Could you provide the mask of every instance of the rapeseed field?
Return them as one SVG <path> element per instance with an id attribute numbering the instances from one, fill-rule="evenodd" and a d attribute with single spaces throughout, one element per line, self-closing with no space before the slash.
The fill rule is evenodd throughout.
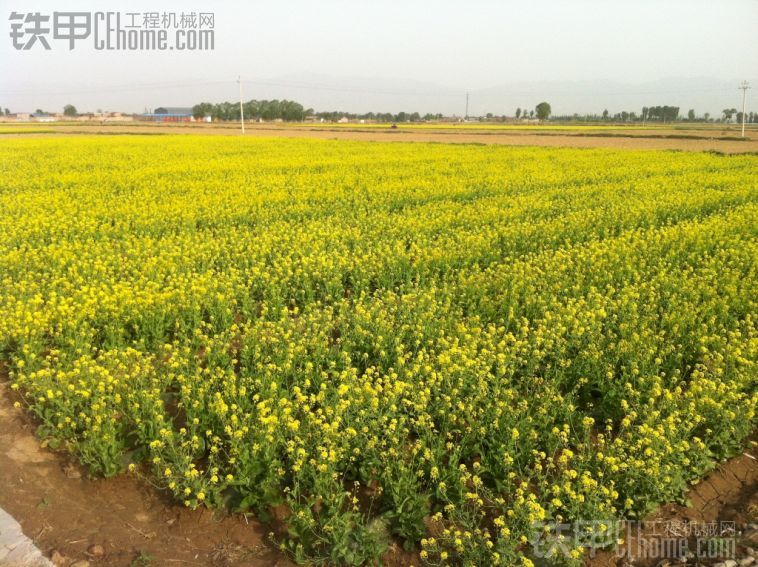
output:
<path id="1" fill-rule="evenodd" d="M 36 417 L 48 445 L 73 452 L 94 475 L 141 474 L 188 506 L 225 507 L 253 512 L 264 521 L 285 510 L 273 539 L 297 561 L 355 565 L 378 560 L 394 537 L 431 565 L 532 565 L 534 539 L 544 523 L 641 517 L 658 504 L 679 499 L 690 483 L 739 450 L 756 425 L 758 329 L 758 156 L 752 155 L 300 140 L 168 135 L 6 139 L 0 143 L 0 359 L 17 401 Z M 579 561 L 584 550 L 577 544 L 566 561 Z"/>

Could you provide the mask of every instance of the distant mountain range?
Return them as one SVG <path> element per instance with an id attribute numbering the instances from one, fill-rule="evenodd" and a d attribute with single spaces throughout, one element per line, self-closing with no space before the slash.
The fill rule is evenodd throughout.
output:
<path id="1" fill-rule="evenodd" d="M 611 114 L 625 110 L 639 112 L 642 106 L 671 105 L 680 107 L 682 115 L 692 107 L 700 117 L 707 111 L 714 117 L 720 116 L 723 108 L 740 108 L 742 92 L 737 89 L 740 79 L 719 79 L 707 77 L 691 78 L 669 78 L 639 83 L 599 80 L 557 81 L 523 81 L 505 82 L 486 88 L 469 89 L 469 116 L 479 116 L 487 113 L 513 115 L 518 107 L 532 109 L 541 101 L 548 101 L 556 115 L 593 113 L 600 114 L 607 108 Z M 466 111 L 466 89 L 416 80 L 364 77 L 341 77 L 310 73 L 299 73 L 265 78 L 243 77 L 244 99 L 291 99 L 319 111 L 339 110 L 359 113 L 371 111 L 380 112 L 418 111 L 463 116 Z M 38 107 L 53 110 L 68 103 L 75 104 L 80 111 L 101 109 L 137 112 L 161 106 L 191 106 L 202 101 L 215 102 L 238 100 L 238 86 L 234 80 L 210 80 L 206 78 L 190 78 L 171 82 L 140 85 L 126 89 L 105 85 L 90 85 L 58 94 L 48 91 L 43 99 L 31 93 L 24 103 L 29 109 L 16 108 L 12 110 L 33 110 Z M 758 111 L 758 79 L 748 79 L 754 88 L 748 91 L 748 110 Z"/>
<path id="2" fill-rule="evenodd" d="M 699 116 L 708 111 L 713 116 L 719 116 L 723 108 L 740 107 L 742 92 L 738 89 L 739 79 L 726 80 L 701 77 L 697 78 L 668 78 L 640 83 L 625 83 L 613 81 L 551 81 L 516 83 L 484 89 L 479 93 L 485 106 L 491 103 L 501 103 L 508 109 L 521 100 L 529 108 L 543 99 L 549 101 L 555 114 L 592 113 L 601 114 L 605 108 L 612 114 L 625 110 L 639 112 L 642 107 L 661 105 L 679 106 L 683 114 L 692 108 Z M 758 110 L 758 101 L 752 107 Z"/>
<path id="3" fill-rule="evenodd" d="M 517 107 L 533 109 L 542 100 L 549 101 L 555 114 L 592 113 L 601 114 L 606 107 L 611 114 L 625 110 L 639 112 L 642 106 L 668 105 L 679 106 L 683 113 L 693 107 L 700 116 L 706 111 L 716 116 L 725 107 L 739 107 L 742 93 L 738 89 L 739 79 L 727 80 L 701 77 L 697 78 L 668 78 L 641 83 L 625 83 L 614 81 L 537 81 L 505 83 L 490 87 L 469 90 L 469 115 L 483 115 L 488 113 L 513 115 Z M 304 104 L 322 110 L 340 109 L 353 112 L 382 111 L 397 112 L 401 110 L 463 115 L 466 111 L 466 90 L 437 84 L 396 79 L 335 77 L 320 75 L 290 75 L 249 84 L 259 91 L 258 98 L 286 92 Z M 752 108 L 758 111 L 758 101 L 753 103 Z M 758 81 L 752 80 L 752 84 L 758 88 Z"/>
<path id="4" fill-rule="evenodd" d="M 611 114 L 625 110 L 639 112 L 642 106 L 668 105 L 679 106 L 683 114 L 693 107 L 699 116 L 708 111 L 713 116 L 720 115 L 722 108 L 740 106 L 742 93 L 737 89 L 740 79 L 699 78 L 668 78 L 640 83 L 624 83 L 616 81 L 539 81 L 504 83 L 492 87 L 469 90 L 469 115 L 476 116 L 488 113 L 513 115 L 517 107 L 533 109 L 542 100 L 550 102 L 554 114 L 593 113 L 601 114 L 607 108 Z M 258 79 L 243 78 L 245 99 L 287 98 L 296 100 L 317 110 L 340 110 L 352 112 L 382 111 L 387 112 L 411 111 L 464 115 L 466 111 L 466 89 L 426 82 L 400 79 L 359 77 L 340 77 L 307 73 Z M 170 101 L 186 104 L 202 99 L 200 87 L 197 91 L 184 92 L 181 101 Z M 224 86 L 218 100 L 233 99 L 234 90 Z M 748 107 L 758 111 L 758 97 L 752 97 Z M 183 100 L 191 93 L 195 100 Z M 750 82 L 758 88 L 758 79 Z"/>

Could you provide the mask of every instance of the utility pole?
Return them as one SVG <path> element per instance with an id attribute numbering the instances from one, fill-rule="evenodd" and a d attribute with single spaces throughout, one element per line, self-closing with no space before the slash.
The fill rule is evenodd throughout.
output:
<path id="1" fill-rule="evenodd" d="M 468 120 L 469 112 L 469 93 L 467 90 L 466 95 L 466 108 L 465 112 L 464 121 L 466 121 Z"/>
<path id="2" fill-rule="evenodd" d="M 244 115 L 243 104 L 243 100 L 242 87 L 241 78 L 239 75 L 237 80 L 239 87 L 240 106 L 241 124 L 241 131 L 244 136 L 245 133 Z"/>
<path id="3" fill-rule="evenodd" d="M 746 107 L 746 91 L 750 88 L 747 81 L 742 81 L 739 87 L 739 89 L 743 90 L 742 105 L 742 124 L 741 135 L 744 139 L 745 135 Z"/>

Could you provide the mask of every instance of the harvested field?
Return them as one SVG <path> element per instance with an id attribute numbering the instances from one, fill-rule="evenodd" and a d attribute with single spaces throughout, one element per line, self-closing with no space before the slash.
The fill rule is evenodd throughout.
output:
<path id="1" fill-rule="evenodd" d="M 373 141 L 425 142 L 559 147 L 668 150 L 693 151 L 712 151 L 724 153 L 758 153 L 758 130 L 749 128 L 745 140 L 739 139 L 739 131 L 734 128 L 670 128 L 604 127 L 600 128 L 582 127 L 563 128 L 555 127 L 500 127 L 486 128 L 468 125 L 444 128 L 434 127 L 401 127 L 393 130 L 387 125 L 329 125 L 305 124 L 301 125 L 249 124 L 247 128 L 247 136 Z M 240 135 L 238 126 L 233 124 L 191 124 L 185 125 L 167 124 L 131 123 L 96 124 L 86 123 L 61 123 L 38 128 L 23 125 L 0 127 L 0 135 L 36 135 L 40 136 L 85 134 L 167 134 Z"/>

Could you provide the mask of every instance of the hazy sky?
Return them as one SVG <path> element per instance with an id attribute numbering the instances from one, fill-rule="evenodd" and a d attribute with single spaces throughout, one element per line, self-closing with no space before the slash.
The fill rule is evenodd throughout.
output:
<path id="1" fill-rule="evenodd" d="M 350 110 L 437 110 L 461 104 L 456 93 L 531 82 L 602 81 L 597 88 L 613 90 L 609 82 L 639 84 L 669 78 L 711 78 L 730 82 L 758 77 L 758 0 L 0 0 L 3 32 L 0 40 L 0 105 L 15 110 L 60 109 L 68 101 L 85 111 L 97 108 L 139 110 L 165 104 L 182 105 L 209 99 L 234 99 L 238 95 L 235 80 L 239 73 L 247 80 L 260 82 L 245 84 L 246 98 L 295 98 L 320 110 L 338 107 Z M 40 44 L 19 52 L 12 47 L 9 16 L 12 11 L 215 12 L 215 51 L 96 51 L 91 40 L 80 40 L 72 52 L 64 41 L 50 41 L 52 50 L 42 50 Z M 563 111 L 587 111 L 568 101 L 552 101 Z M 719 104 L 736 98 L 731 92 L 702 104 Z M 394 108 L 367 108 L 368 103 Z M 592 82 L 585 85 L 592 97 Z"/>

